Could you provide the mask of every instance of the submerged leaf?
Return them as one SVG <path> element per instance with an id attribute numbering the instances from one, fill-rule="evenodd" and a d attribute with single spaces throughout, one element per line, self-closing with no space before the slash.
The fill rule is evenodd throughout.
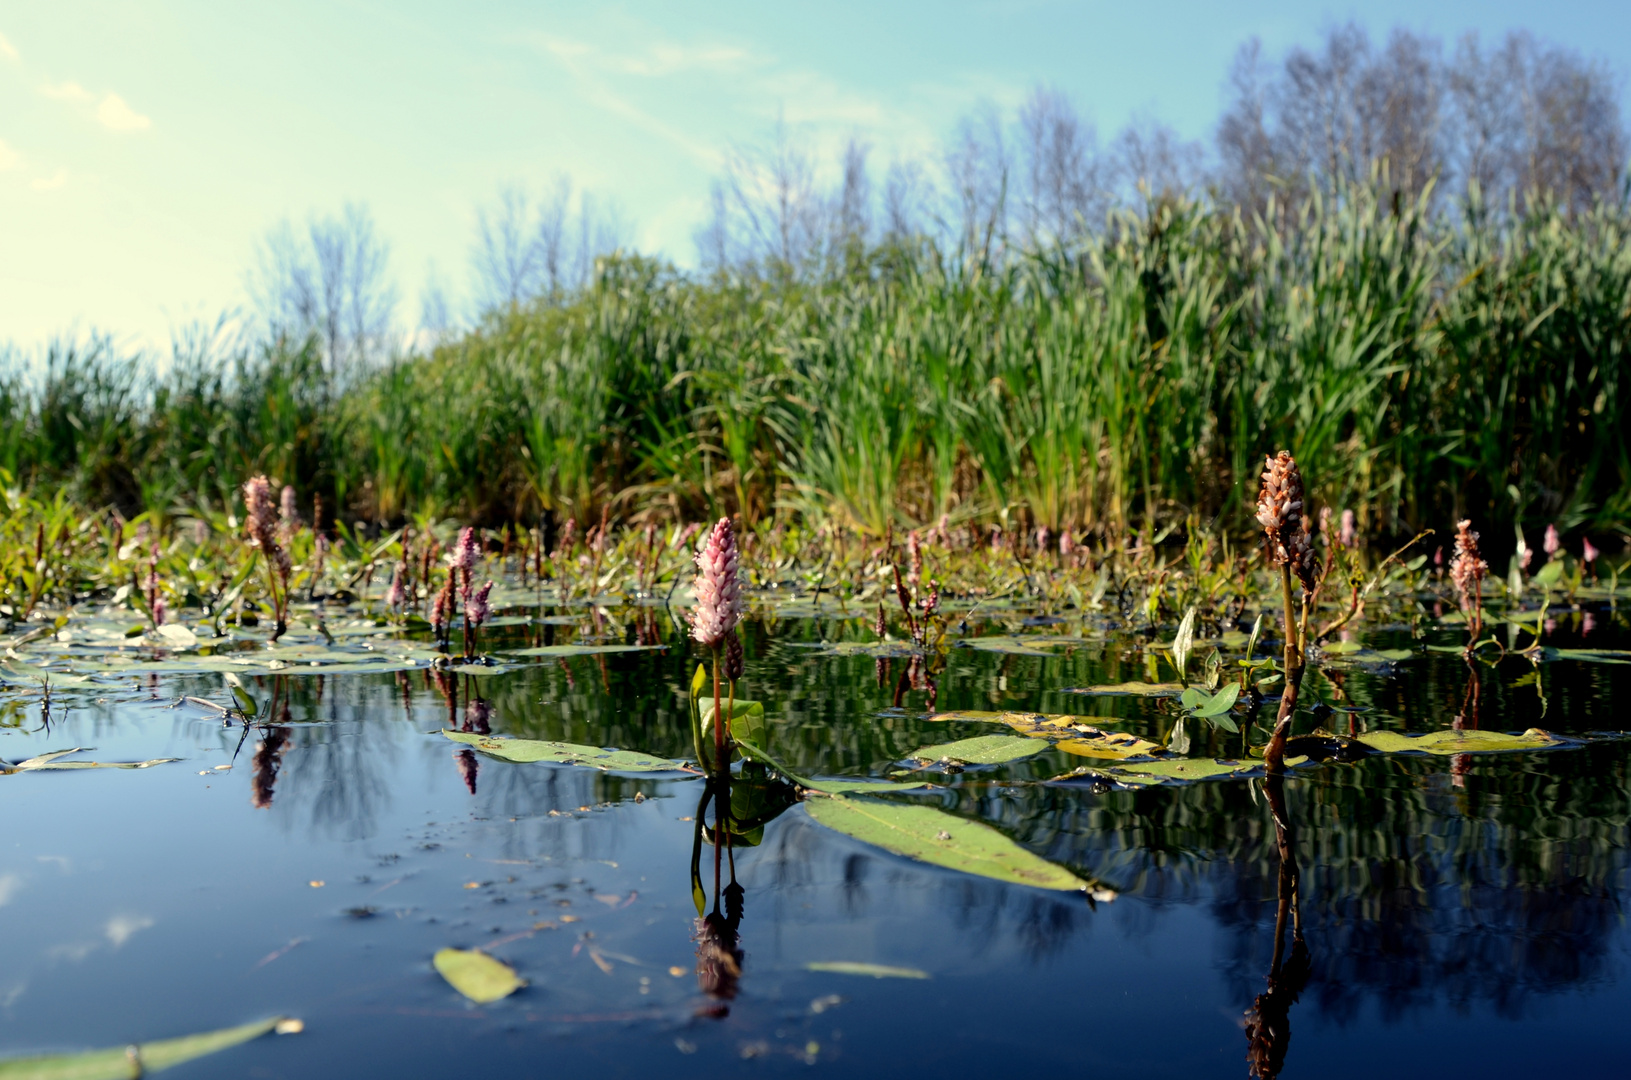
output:
<path id="1" fill-rule="evenodd" d="M 643 753 L 562 742 L 495 737 L 444 729 L 443 736 L 451 740 L 469 745 L 489 756 L 517 763 L 547 762 L 560 764 L 588 766 L 604 770 L 632 772 L 691 771 L 682 763 Z"/>
<path id="2" fill-rule="evenodd" d="M 73 1054 L 36 1057 L 0 1061 L 0 1080 L 126 1080 L 209 1055 L 254 1039 L 276 1029 L 286 1022 L 286 1018 L 276 1018 L 185 1037 Z"/>
<path id="3" fill-rule="evenodd" d="M 1064 868 L 1040 858 L 990 826 L 956 817 L 931 807 L 899 804 L 868 798 L 839 797 L 808 801 L 806 811 L 819 824 L 899 855 L 962 872 L 1012 883 L 1063 891 L 1075 891 L 1089 889 L 1088 883 Z"/>
<path id="4" fill-rule="evenodd" d="M 860 962 L 831 961 L 833 962 L 810 962 L 805 965 L 806 970 L 817 972 L 863 976 L 875 978 L 898 978 L 922 980 L 930 978 L 929 974 L 919 969 L 883 965 Z"/>
<path id="5" fill-rule="evenodd" d="M 463 996 L 480 1005 L 500 1000 L 526 985 L 511 967 L 482 952 L 444 948 L 435 954 L 432 962 L 438 973 Z"/>
<path id="6" fill-rule="evenodd" d="M 1017 736 L 987 735 L 918 749 L 908 754 L 908 758 L 935 761 L 947 760 L 969 764 L 998 764 L 1018 760 L 1035 755 L 1047 747 L 1034 738 Z"/>

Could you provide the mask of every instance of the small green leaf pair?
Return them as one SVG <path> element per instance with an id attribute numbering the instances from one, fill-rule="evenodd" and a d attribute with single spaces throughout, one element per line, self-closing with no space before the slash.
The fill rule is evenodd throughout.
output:
<path id="1" fill-rule="evenodd" d="M 1215 727 L 1231 732 L 1238 732 L 1238 726 L 1227 714 L 1237 701 L 1240 691 L 1239 683 L 1230 682 L 1215 694 L 1209 694 L 1195 687 L 1186 688 L 1180 696 L 1180 703 L 1189 715 L 1206 720 Z"/>

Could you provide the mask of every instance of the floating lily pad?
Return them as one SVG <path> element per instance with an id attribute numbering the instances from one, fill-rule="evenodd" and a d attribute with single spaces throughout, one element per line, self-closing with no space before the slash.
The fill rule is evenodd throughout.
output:
<path id="1" fill-rule="evenodd" d="M 643 753 L 561 742 L 493 737 L 444 729 L 441 734 L 450 740 L 469 745 L 487 755 L 515 763 L 545 762 L 559 764 L 587 766 L 609 771 L 636 772 L 692 771 L 682 763 Z"/>
<path id="2" fill-rule="evenodd" d="M 1006 882 L 1062 891 L 1088 890 L 1090 884 L 1064 868 L 1036 856 L 990 826 L 949 815 L 931 807 L 899 804 L 876 799 L 839 796 L 806 802 L 807 813 L 819 824 L 896 854 L 943 867 Z"/>
<path id="3" fill-rule="evenodd" d="M 1047 747 L 1035 738 L 1017 736 L 987 735 L 918 749 L 908 754 L 908 758 L 932 761 L 951 761 L 966 764 L 998 764 L 1024 759 L 1040 752 Z"/>
<path id="4" fill-rule="evenodd" d="M 467 999 L 479 1004 L 486 1004 L 503 999 L 528 984 L 507 965 L 482 952 L 444 948 L 434 955 L 432 962 L 438 973 Z"/>
<path id="5" fill-rule="evenodd" d="M 184 1037 L 73 1054 L 33 1057 L 0 1061 L 0 1080 L 123 1080 L 155 1072 L 221 1051 L 257 1038 L 290 1022 L 285 1018 L 278 1017 L 235 1027 Z"/>
<path id="6" fill-rule="evenodd" d="M 931 978 L 928 973 L 918 969 L 857 962 L 832 961 L 834 962 L 810 962 L 805 965 L 806 970 L 825 973 L 850 975 L 877 978 L 898 978 L 920 980 Z"/>

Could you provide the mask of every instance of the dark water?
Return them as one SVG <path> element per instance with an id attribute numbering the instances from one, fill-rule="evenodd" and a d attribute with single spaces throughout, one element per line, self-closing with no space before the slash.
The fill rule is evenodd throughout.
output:
<path id="1" fill-rule="evenodd" d="M 1392 756 L 1298 771 L 1276 792 L 1243 780 L 1134 791 L 1036 783 L 1081 763 L 1062 754 L 950 777 L 929 803 L 995 825 L 1035 852 L 1116 889 L 1112 902 L 1009 886 L 904 860 L 817 826 L 797 804 L 770 820 L 756 846 L 734 848 L 721 920 L 741 952 L 739 981 L 713 968 L 700 987 L 691 870 L 702 781 L 637 778 L 464 756 L 435 732 L 449 719 L 445 694 L 420 672 L 399 677 L 270 677 L 252 686 L 278 723 L 247 736 L 177 695 L 223 696 L 219 679 L 166 679 L 84 702 L 0 735 L 0 755 L 12 762 L 50 748 L 94 745 L 99 760 L 183 757 L 174 766 L 0 776 L 0 1054 L 87 1048 L 203 1031 L 281 1013 L 305 1019 L 304 1035 L 262 1039 L 173 1070 L 174 1077 L 617 1076 L 808 1072 L 915 1077 L 968 1069 L 1147 1077 L 1246 1076 L 1250 1009 L 1287 1076 L 1624 1074 L 1631 1056 L 1625 899 L 1631 855 L 1631 741 L 1602 741 L 1574 750 L 1452 759 Z M 901 687 L 902 662 L 812 655 L 794 644 L 819 632 L 805 621 L 749 627 L 747 685 L 767 706 L 776 751 L 807 775 L 883 775 L 911 749 L 992 729 L 925 721 L 926 692 Z M 1583 732 L 1625 729 L 1631 666 L 1511 660 L 1472 671 L 1455 655 L 1428 653 L 1385 669 L 1349 671 L 1342 686 L 1363 724 L 1417 731 L 1446 727 L 1458 714 L 1487 729 Z M 459 684 L 461 720 L 472 688 L 490 705 L 494 732 L 689 756 L 684 689 L 696 659 L 684 650 L 589 657 Z M 1152 700 L 1066 695 L 1066 687 L 1143 677 L 1140 656 L 1112 642 L 1048 660 L 954 650 L 937 684 L 937 707 L 1086 713 L 1148 735 L 1167 722 Z M 531 985 L 495 1006 L 469 1006 L 429 966 L 435 950 L 493 946 Z M 1270 798 L 1282 799 L 1299 879 L 1300 948 L 1287 927 L 1275 992 L 1266 1000 L 1282 874 Z M 806 969 L 833 960 L 920 968 L 928 979 L 874 979 Z M 1602 612 L 1587 645 L 1624 647 L 1624 627 Z M 713 848 L 702 845 L 699 868 L 713 904 Z M 773 803 L 778 793 L 738 783 L 736 797 Z"/>

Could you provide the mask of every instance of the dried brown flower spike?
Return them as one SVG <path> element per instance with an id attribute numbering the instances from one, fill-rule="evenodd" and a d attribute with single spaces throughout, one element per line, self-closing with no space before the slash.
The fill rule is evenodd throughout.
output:
<path id="1" fill-rule="evenodd" d="M 1289 566 L 1305 590 L 1311 592 L 1315 584 L 1315 557 L 1304 512 L 1305 496 L 1300 470 L 1289 451 L 1282 450 L 1275 456 L 1267 458 L 1257 505 L 1257 519 L 1264 529 L 1270 559 L 1273 564 Z"/>
<path id="2" fill-rule="evenodd" d="M 1461 520 L 1457 524 L 1454 556 L 1451 563 L 1451 578 L 1459 594 L 1460 603 L 1469 620 L 1470 638 L 1469 649 L 1481 631 L 1481 582 L 1489 570 L 1488 564 L 1482 559 L 1478 544 L 1479 534 L 1470 528 L 1471 520 Z"/>

